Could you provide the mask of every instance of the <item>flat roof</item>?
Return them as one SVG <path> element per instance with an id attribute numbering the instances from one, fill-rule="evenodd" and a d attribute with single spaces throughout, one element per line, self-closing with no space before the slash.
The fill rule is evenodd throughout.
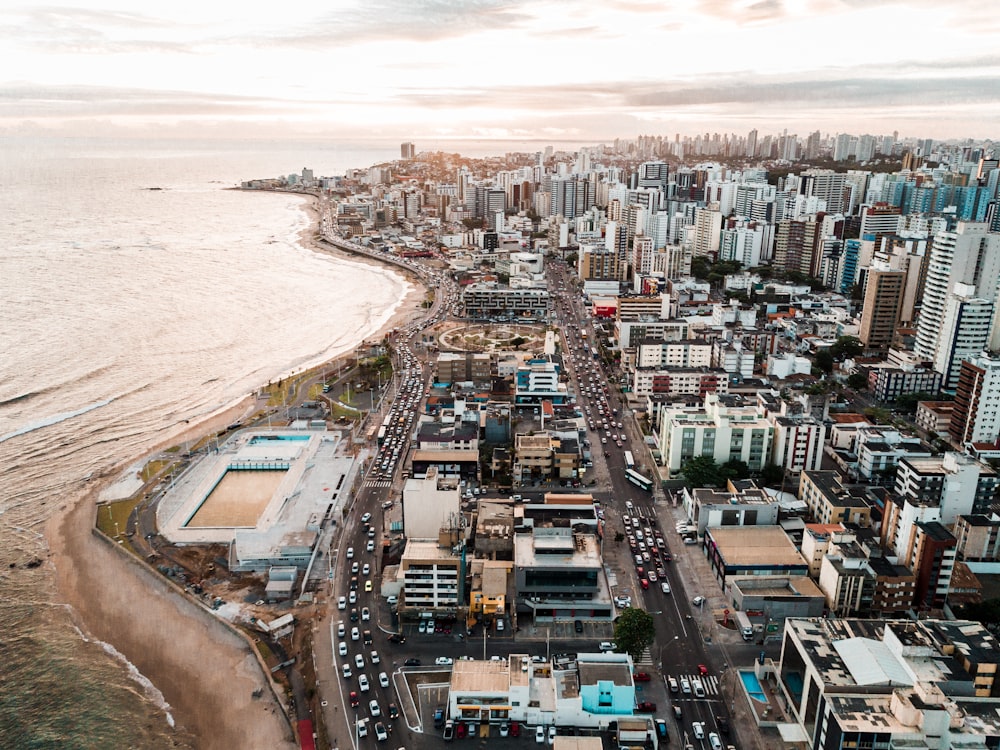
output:
<path id="1" fill-rule="evenodd" d="M 501 660 L 456 660 L 453 665 L 450 689 L 454 691 L 459 691 L 483 693 L 508 693 L 510 686 L 510 680 L 509 659 Z"/>
<path id="2" fill-rule="evenodd" d="M 806 565 L 805 561 L 782 528 L 775 526 L 753 526 L 751 527 L 710 527 L 707 531 L 715 542 L 727 565 Z"/>

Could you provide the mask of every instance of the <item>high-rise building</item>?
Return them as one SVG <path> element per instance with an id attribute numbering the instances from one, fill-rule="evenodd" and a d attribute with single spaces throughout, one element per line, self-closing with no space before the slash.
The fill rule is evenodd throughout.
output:
<path id="1" fill-rule="evenodd" d="M 1000 357 L 984 353 L 970 357 L 961 363 L 949 429 L 950 441 L 961 450 L 969 443 L 1000 445 Z"/>
<path id="2" fill-rule="evenodd" d="M 414 158 L 415 154 L 415 147 L 413 143 L 409 142 L 403 142 L 400 147 L 401 159 L 410 159 Z"/>
<path id="3" fill-rule="evenodd" d="M 935 371 L 942 375 L 942 390 L 953 393 L 957 386 L 962 361 L 980 353 L 987 347 L 994 310 L 994 300 L 975 297 L 975 285 L 956 284 L 953 292 L 949 294 L 942 319 L 933 365 Z"/>
<path id="4" fill-rule="evenodd" d="M 935 234 L 930 250 L 914 349 L 918 355 L 931 361 L 936 357 L 939 349 L 938 342 L 942 332 L 944 314 L 949 295 L 954 291 L 956 284 L 970 284 L 975 287 L 973 295 L 993 302 L 997 296 L 997 285 L 1000 278 L 1000 234 L 988 232 L 987 224 L 959 222 L 953 231 L 942 231 Z M 998 347 L 991 336 L 990 349 Z"/>
<path id="5" fill-rule="evenodd" d="M 810 169 L 802 173 L 801 193 L 808 197 L 813 197 L 825 201 L 827 213 L 842 213 L 844 209 L 845 175 L 832 170 L 820 169 Z"/>
<path id="6" fill-rule="evenodd" d="M 718 255 L 721 239 L 723 216 L 721 212 L 699 207 L 695 212 L 695 237 L 693 247 L 693 253 L 694 257 L 703 256 L 715 259 Z"/>
<path id="7" fill-rule="evenodd" d="M 816 216 L 804 219 L 785 219 L 778 223 L 775 244 L 774 264 L 781 268 L 812 276 L 818 275 L 821 255 L 818 251 L 819 232 L 822 222 L 822 213 Z"/>
<path id="8" fill-rule="evenodd" d="M 859 337 L 866 350 L 871 351 L 887 351 L 893 342 L 897 325 L 906 276 L 904 272 L 891 270 L 882 264 L 878 267 L 872 267 L 867 274 Z"/>

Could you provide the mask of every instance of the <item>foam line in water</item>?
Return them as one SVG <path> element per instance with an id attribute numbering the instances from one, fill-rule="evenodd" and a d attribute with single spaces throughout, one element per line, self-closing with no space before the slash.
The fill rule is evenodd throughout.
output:
<path id="1" fill-rule="evenodd" d="M 100 401 L 94 402 L 79 409 L 50 416 L 24 426 L 16 430 L 0 436 L 0 444 L 15 437 L 29 433 L 46 427 L 51 426 L 110 404 L 115 399 L 106 399 Z"/>

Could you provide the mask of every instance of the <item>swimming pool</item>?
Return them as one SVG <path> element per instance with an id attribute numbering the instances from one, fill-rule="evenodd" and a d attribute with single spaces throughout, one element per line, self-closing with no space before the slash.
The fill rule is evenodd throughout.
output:
<path id="1" fill-rule="evenodd" d="M 739 674 L 747 693 L 753 699 L 766 704 L 767 698 L 759 681 L 755 674 L 751 671 L 740 670 Z"/>

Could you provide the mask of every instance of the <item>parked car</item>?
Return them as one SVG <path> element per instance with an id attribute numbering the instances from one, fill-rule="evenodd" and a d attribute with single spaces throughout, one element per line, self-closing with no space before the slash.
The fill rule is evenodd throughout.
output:
<path id="1" fill-rule="evenodd" d="M 647 682 L 651 681 L 651 677 L 648 673 L 642 672 L 635 672 L 633 675 L 633 680 L 636 682 Z"/>
<path id="2" fill-rule="evenodd" d="M 649 701 L 640 701 L 636 707 L 635 712 L 640 713 L 656 713 L 656 703 Z"/>
<path id="3" fill-rule="evenodd" d="M 520 727 L 519 722 L 511 722 L 510 729 L 511 736 L 516 738 L 520 736 Z"/>
<path id="4" fill-rule="evenodd" d="M 553 745 L 555 739 L 557 735 L 557 730 L 554 725 L 549 727 L 547 741 L 549 745 Z"/>
<path id="5" fill-rule="evenodd" d="M 509 735 L 510 729 L 509 725 L 505 722 L 500 724 L 499 731 L 501 737 L 508 737 Z"/>
<path id="6" fill-rule="evenodd" d="M 445 721 L 443 731 L 443 740 L 449 741 L 453 739 L 454 735 L 454 725 L 451 719 Z"/>
<path id="7" fill-rule="evenodd" d="M 421 660 L 417 658 L 409 658 L 404 661 L 404 666 L 410 667 L 419 666 L 421 665 Z"/>
<path id="8" fill-rule="evenodd" d="M 613 642 L 601 642 L 599 645 L 599 650 L 603 652 L 614 652 L 617 648 L 617 644 Z"/>
<path id="9" fill-rule="evenodd" d="M 437 707 L 434 711 L 433 718 L 435 728 L 443 725 L 445 721 L 445 711 L 444 707 Z"/>
<path id="10" fill-rule="evenodd" d="M 706 601 L 705 597 L 698 595 L 700 596 L 695 596 L 692 600 L 692 604 L 696 606 L 702 606 Z"/>
<path id="11" fill-rule="evenodd" d="M 583 633 L 584 627 L 583 629 L 583 624 L 581 620 L 578 619 L 574 621 L 574 628 L 576 633 L 579 634 Z"/>
<path id="12" fill-rule="evenodd" d="M 541 744 L 545 744 L 545 728 L 541 725 L 536 726 L 535 739 L 536 743 Z"/>
<path id="13" fill-rule="evenodd" d="M 442 656 L 435 659 L 435 665 L 440 666 L 451 666 L 453 663 L 453 659 L 449 657 Z"/>
<path id="14" fill-rule="evenodd" d="M 459 722 L 456 727 L 456 734 L 457 738 L 462 739 L 466 737 L 468 733 L 468 729 L 465 723 Z"/>

